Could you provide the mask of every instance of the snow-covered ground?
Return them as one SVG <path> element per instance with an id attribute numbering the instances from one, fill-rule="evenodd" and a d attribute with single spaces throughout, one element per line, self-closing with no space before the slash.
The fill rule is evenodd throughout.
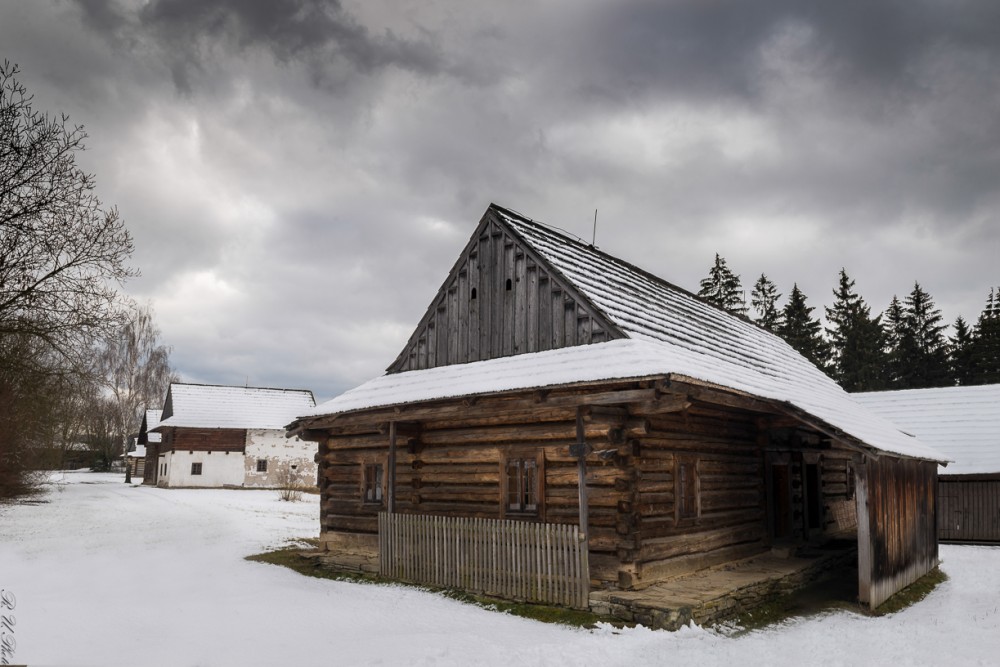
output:
<path id="1" fill-rule="evenodd" d="M 281 502 L 274 491 L 160 489 L 125 485 L 119 475 L 73 473 L 56 476 L 40 504 L 0 506 L 0 589 L 17 596 L 13 627 L 0 630 L 17 640 L 12 662 L 34 665 L 519 665 L 843 665 L 963 665 L 1000 663 L 1000 547 L 942 546 L 943 568 L 950 578 L 922 602 L 899 613 L 877 619 L 844 612 L 803 619 L 733 638 L 695 627 L 672 633 L 641 628 L 582 630 L 540 623 L 488 611 L 408 587 L 364 585 L 308 578 L 279 567 L 245 561 L 242 557 L 318 532 L 318 498 L 309 495 L 300 503 Z"/>

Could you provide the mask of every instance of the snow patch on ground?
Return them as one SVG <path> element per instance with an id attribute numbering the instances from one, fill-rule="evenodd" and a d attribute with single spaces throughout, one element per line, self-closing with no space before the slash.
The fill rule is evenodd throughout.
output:
<path id="1" fill-rule="evenodd" d="M 671 633 L 639 627 L 621 630 L 608 626 L 585 630 L 545 624 L 477 608 L 409 587 L 358 584 L 309 578 L 275 566 L 245 561 L 244 557 L 318 532 L 318 496 L 308 495 L 299 503 L 282 502 L 273 490 L 162 489 L 124 484 L 120 475 L 69 473 L 55 475 L 40 504 L 0 505 L 0 587 L 17 595 L 14 663 L 88 665 L 569 665 L 636 666 L 674 664 L 729 665 L 995 664 L 1000 654 L 1000 547 L 942 546 L 943 569 L 950 578 L 921 602 L 899 613 L 876 619 L 844 612 L 797 620 L 734 638 L 696 627 Z"/>

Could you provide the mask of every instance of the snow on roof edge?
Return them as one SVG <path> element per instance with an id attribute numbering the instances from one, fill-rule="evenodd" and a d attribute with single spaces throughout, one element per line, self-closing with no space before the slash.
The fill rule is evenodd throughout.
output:
<path id="1" fill-rule="evenodd" d="M 660 342 L 634 339 L 618 340 L 428 369 L 381 375 L 301 414 L 288 427 L 293 428 L 303 419 L 472 395 L 481 395 L 599 381 L 632 380 L 670 375 L 688 377 L 732 391 L 792 406 L 871 447 L 888 453 L 946 464 L 950 459 L 915 438 L 903 434 L 898 426 L 872 413 L 856 402 L 832 380 L 811 392 L 794 392 L 795 387 L 782 382 L 783 378 L 773 378 L 687 350 L 678 349 Z"/>

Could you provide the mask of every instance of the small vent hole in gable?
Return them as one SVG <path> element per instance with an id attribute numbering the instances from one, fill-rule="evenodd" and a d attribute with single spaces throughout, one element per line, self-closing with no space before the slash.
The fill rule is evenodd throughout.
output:
<path id="1" fill-rule="evenodd" d="M 474 286 L 471 290 L 471 300 L 476 300 L 477 298 L 477 290 Z"/>
<path id="2" fill-rule="evenodd" d="M 506 291 L 511 291 L 512 287 L 512 281 L 510 278 L 506 279 L 506 283 L 505 287 Z"/>

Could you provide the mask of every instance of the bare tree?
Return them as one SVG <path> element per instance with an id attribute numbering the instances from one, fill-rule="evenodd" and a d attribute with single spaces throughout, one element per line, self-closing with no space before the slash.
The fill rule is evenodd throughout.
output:
<path id="1" fill-rule="evenodd" d="M 51 116 L 34 109 L 32 97 L 17 79 L 18 68 L 5 61 L 0 67 L 0 406 L 0 496 L 17 494 L 30 487 L 31 455 L 49 440 L 67 375 L 87 376 L 88 359 L 96 341 L 121 326 L 126 319 L 118 286 L 136 273 L 127 263 L 134 244 L 115 208 L 105 208 L 95 194 L 95 178 L 79 168 L 74 159 L 83 148 L 86 134 L 81 126 L 69 126 L 66 115 Z"/>
<path id="2" fill-rule="evenodd" d="M 110 433 L 122 453 L 126 453 L 129 435 L 138 428 L 144 410 L 151 406 L 159 406 L 170 383 L 178 380 L 171 367 L 169 360 L 170 348 L 159 342 L 159 330 L 155 324 L 150 305 L 132 307 L 128 321 L 119 331 L 107 339 L 97 358 L 98 370 L 106 391 L 106 398 L 112 410 L 111 429 Z M 126 481 L 131 482 L 130 471 L 126 466 Z"/>
<path id="3" fill-rule="evenodd" d="M 105 209 L 95 193 L 95 178 L 75 165 L 76 152 L 83 150 L 86 134 L 81 126 L 68 127 L 66 115 L 53 117 L 33 109 L 31 96 L 16 78 L 18 68 L 5 61 L 0 67 L 0 336 L 15 333 L 38 337 L 63 354 L 80 349 L 81 337 L 108 330 L 121 322 L 120 297 L 116 285 L 137 273 L 125 264 L 133 249 L 133 241 L 114 207 Z"/>

